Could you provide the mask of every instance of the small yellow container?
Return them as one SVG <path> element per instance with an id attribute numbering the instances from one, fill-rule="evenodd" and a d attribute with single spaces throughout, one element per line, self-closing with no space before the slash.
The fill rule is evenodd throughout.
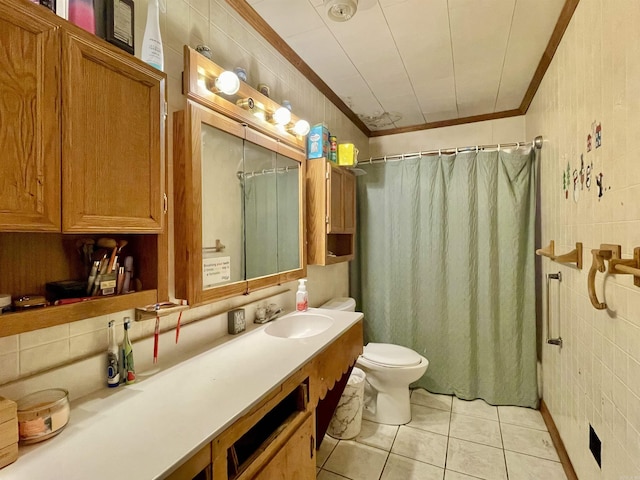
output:
<path id="1" fill-rule="evenodd" d="M 343 166 L 353 166 L 357 165 L 357 160 L 358 150 L 354 144 L 350 143 L 338 144 L 338 165 Z"/>

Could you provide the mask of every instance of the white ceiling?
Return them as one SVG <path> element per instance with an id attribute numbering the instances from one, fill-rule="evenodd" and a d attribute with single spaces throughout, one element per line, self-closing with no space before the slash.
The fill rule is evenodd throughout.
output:
<path id="1" fill-rule="evenodd" d="M 326 16 L 323 0 L 246 0 L 256 11 L 372 131 L 417 126 L 429 123 L 511 110 L 519 108 L 555 26 L 565 1 L 561 0 L 359 0 L 358 12 L 347 22 L 334 22 Z M 388 111 L 379 123 L 368 121 Z"/>

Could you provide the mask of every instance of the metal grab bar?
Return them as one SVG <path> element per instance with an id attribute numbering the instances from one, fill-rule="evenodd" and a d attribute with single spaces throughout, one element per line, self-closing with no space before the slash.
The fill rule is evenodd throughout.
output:
<path id="1" fill-rule="evenodd" d="M 560 335 L 556 338 L 550 338 L 550 301 L 549 297 L 550 289 L 550 280 L 558 280 L 560 283 L 562 280 L 562 275 L 560 271 L 556 274 L 551 273 L 546 275 L 546 331 L 547 329 L 546 340 L 547 344 L 556 345 L 562 347 L 563 341 Z"/>

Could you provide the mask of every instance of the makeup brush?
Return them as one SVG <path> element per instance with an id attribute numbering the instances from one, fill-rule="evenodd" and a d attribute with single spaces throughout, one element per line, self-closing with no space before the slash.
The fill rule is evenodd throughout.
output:
<path id="1" fill-rule="evenodd" d="M 112 271 L 115 264 L 115 262 L 121 251 L 123 247 L 124 247 L 128 244 L 128 240 L 119 240 L 116 245 L 116 246 L 113 247 L 112 253 L 107 268 L 107 272 L 111 272 Z"/>
<path id="2" fill-rule="evenodd" d="M 97 275 L 95 279 L 94 288 L 93 286 L 92 297 L 98 294 L 102 277 L 106 272 L 108 262 L 106 250 L 100 262 L 97 271 Z"/>
<path id="3" fill-rule="evenodd" d="M 126 256 L 124 264 L 124 280 L 122 290 L 123 293 L 129 293 L 131 279 L 133 268 L 133 256 Z"/>
<path id="4" fill-rule="evenodd" d="M 100 265 L 100 261 L 94 261 L 88 278 L 87 287 L 86 291 L 88 295 L 91 295 L 93 289 L 94 283 L 96 279 Z"/>

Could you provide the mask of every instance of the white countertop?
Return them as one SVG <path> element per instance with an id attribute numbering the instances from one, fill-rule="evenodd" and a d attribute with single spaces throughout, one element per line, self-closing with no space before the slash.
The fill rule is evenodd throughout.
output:
<path id="1" fill-rule="evenodd" d="M 131 479 L 141 480 L 163 478 L 228 427 L 267 394 L 363 317 L 362 313 L 317 309 L 309 309 L 309 313 L 321 313 L 334 317 L 334 323 L 329 329 L 315 336 L 300 339 L 280 338 L 266 334 L 262 326 L 131 385 L 102 390 L 73 402 L 69 424 L 59 435 L 36 445 L 20 448 L 20 456 L 16 462 L 0 470 L 0 480 L 41 480 L 57 478 L 68 480 Z"/>

